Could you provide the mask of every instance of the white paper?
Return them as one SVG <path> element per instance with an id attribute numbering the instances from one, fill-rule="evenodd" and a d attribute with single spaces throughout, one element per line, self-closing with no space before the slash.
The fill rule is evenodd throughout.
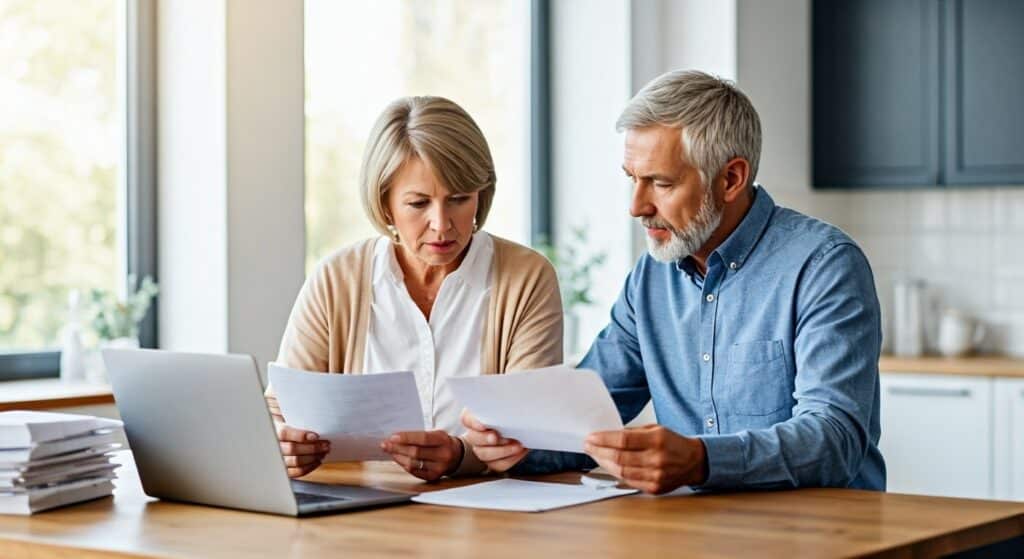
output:
<path id="1" fill-rule="evenodd" d="M 453 378 L 448 380 L 449 386 L 457 399 L 483 424 L 500 432 L 503 437 L 517 439 L 527 448 L 582 453 L 584 440 L 591 432 L 623 429 L 623 424 L 609 392 L 598 375 L 591 370 L 578 370 L 562 366 L 508 374 Z"/>
<path id="2" fill-rule="evenodd" d="M 269 379 L 286 423 L 291 426 L 316 432 L 322 440 L 329 440 L 332 448 L 325 458 L 325 462 L 375 460 L 391 460 L 391 456 L 379 449 L 380 443 L 395 432 L 425 430 L 414 375 L 410 372 L 371 374 L 329 374 L 300 371 L 272 363 L 269 366 Z"/>
<path id="3" fill-rule="evenodd" d="M 113 445 L 119 446 L 119 440 L 123 435 L 121 430 L 101 429 L 88 434 L 69 438 L 43 442 L 34 445 L 30 448 L 16 449 L 0 449 L 0 464 L 34 462 L 40 459 L 60 456 L 66 454 L 90 449 L 109 448 Z"/>
<path id="4" fill-rule="evenodd" d="M 27 448 L 37 443 L 65 439 L 78 436 L 101 429 L 120 429 L 123 425 L 121 421 L 91 416 L 51 412 L 29 411 L 9 411 L 0 413 L 0 448 Z"/>
<path id="5" fill-rule="evenodd" d="M 413 498 L 415 502 L 438 505 L 523 512 L 538 512 L 581 504 L 637 493 L 635 489 L 602 488 L 598 489 L 580 485 L 527 481 L 514 479 L 502 479 L 451 489 L 423 493 Z"/>

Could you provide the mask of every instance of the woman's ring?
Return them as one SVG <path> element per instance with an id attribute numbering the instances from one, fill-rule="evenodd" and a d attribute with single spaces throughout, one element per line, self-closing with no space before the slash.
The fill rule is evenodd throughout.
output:
<path id="1" fill-rule="evenodd" d="M 418 461 L 416 469 L 419 470 L 424 470 L 425 468 L 425 464 L 423 460 L 422 459 L 418 460 Z"/>

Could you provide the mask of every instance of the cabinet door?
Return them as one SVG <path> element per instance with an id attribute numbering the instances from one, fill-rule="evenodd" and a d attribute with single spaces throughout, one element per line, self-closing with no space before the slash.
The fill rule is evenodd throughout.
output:
<path id="1" fill-rule="evenodd" d="M 881 418 L 882 428 L 880 448 L 886 461 L 888 488 L 891 492 L 990 499 L 992 495 L 992 379 L 938 375 L 894 374 L 881 375 Z"/>
<path id="2" fill-rule="evenodd" d="M 816 0 L 812 6 L 813 156 L 813 174 L 815 187 L 918 185 L 937 184 L 939 168 L 938 122 L 939 118 L 939 9 L 933 0 L 894 2 L 887 0 Z"/>
<path id="3" fill-rule="evenodd" d="M 946 101 L 945 114 L 945 183 L 950 184 L 1024 184 L 1024 62 L 1024 3 L 1017 0 L 951 0 L 946 4 L 944 61 Z"/>
<path id="4" fill-rule="evenodd" d="M 1024 501 L 1024 379 L 996 379 L 995 384 L 994 448 L 995 452 L 995 498 Z"/>

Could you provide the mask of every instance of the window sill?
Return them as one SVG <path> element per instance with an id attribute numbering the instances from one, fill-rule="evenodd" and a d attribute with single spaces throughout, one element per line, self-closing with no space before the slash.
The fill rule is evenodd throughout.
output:
<path id="1" fill-rule="evenodd" d="M 63 382 L 59 379 L 28 380 L 0 382 L 0 411 L 17 410 L 40 410 L 92 405 L 114 404 L 114 400 L 110 386 L 105 384 L 75 383 Z"/>

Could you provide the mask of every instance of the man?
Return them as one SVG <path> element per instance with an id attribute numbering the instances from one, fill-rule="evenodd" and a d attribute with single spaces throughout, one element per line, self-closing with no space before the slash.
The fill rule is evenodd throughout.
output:
<path id="1" fill-rule="evenodd" d="M 837 228 L 777 205 L 763 188 L 754 184 L 760 153 L 760 121 L 748 98 L 731 84 L 697 71 L 674 71 L 656 78 L 632 99 L 618 120 L 617 129 L 626 132 L 623 169 L 634 185 L 630 212 L 646 228 L 649 253 L 637 262 L 611 312 L 611 319 L 579 366 L 599 371 L 625 421 L 635 417 L 651 398 L 660 425 L 591 434 L 585 442 L 586 455 L 529 450 L 478 423 L 468 412 L 462 417 L 475 452 L 492 470 L 531 473 L 593 467 L 595 462 L 631 486 L 652 493 L 663 493 L 685 485 L 711 489 L 826 486 L 885 490 L 885 466 L 877 446 L 880 435 L 878 361 L 881 341 L 880 312 L 868 261 L 854 242 Z"/>

